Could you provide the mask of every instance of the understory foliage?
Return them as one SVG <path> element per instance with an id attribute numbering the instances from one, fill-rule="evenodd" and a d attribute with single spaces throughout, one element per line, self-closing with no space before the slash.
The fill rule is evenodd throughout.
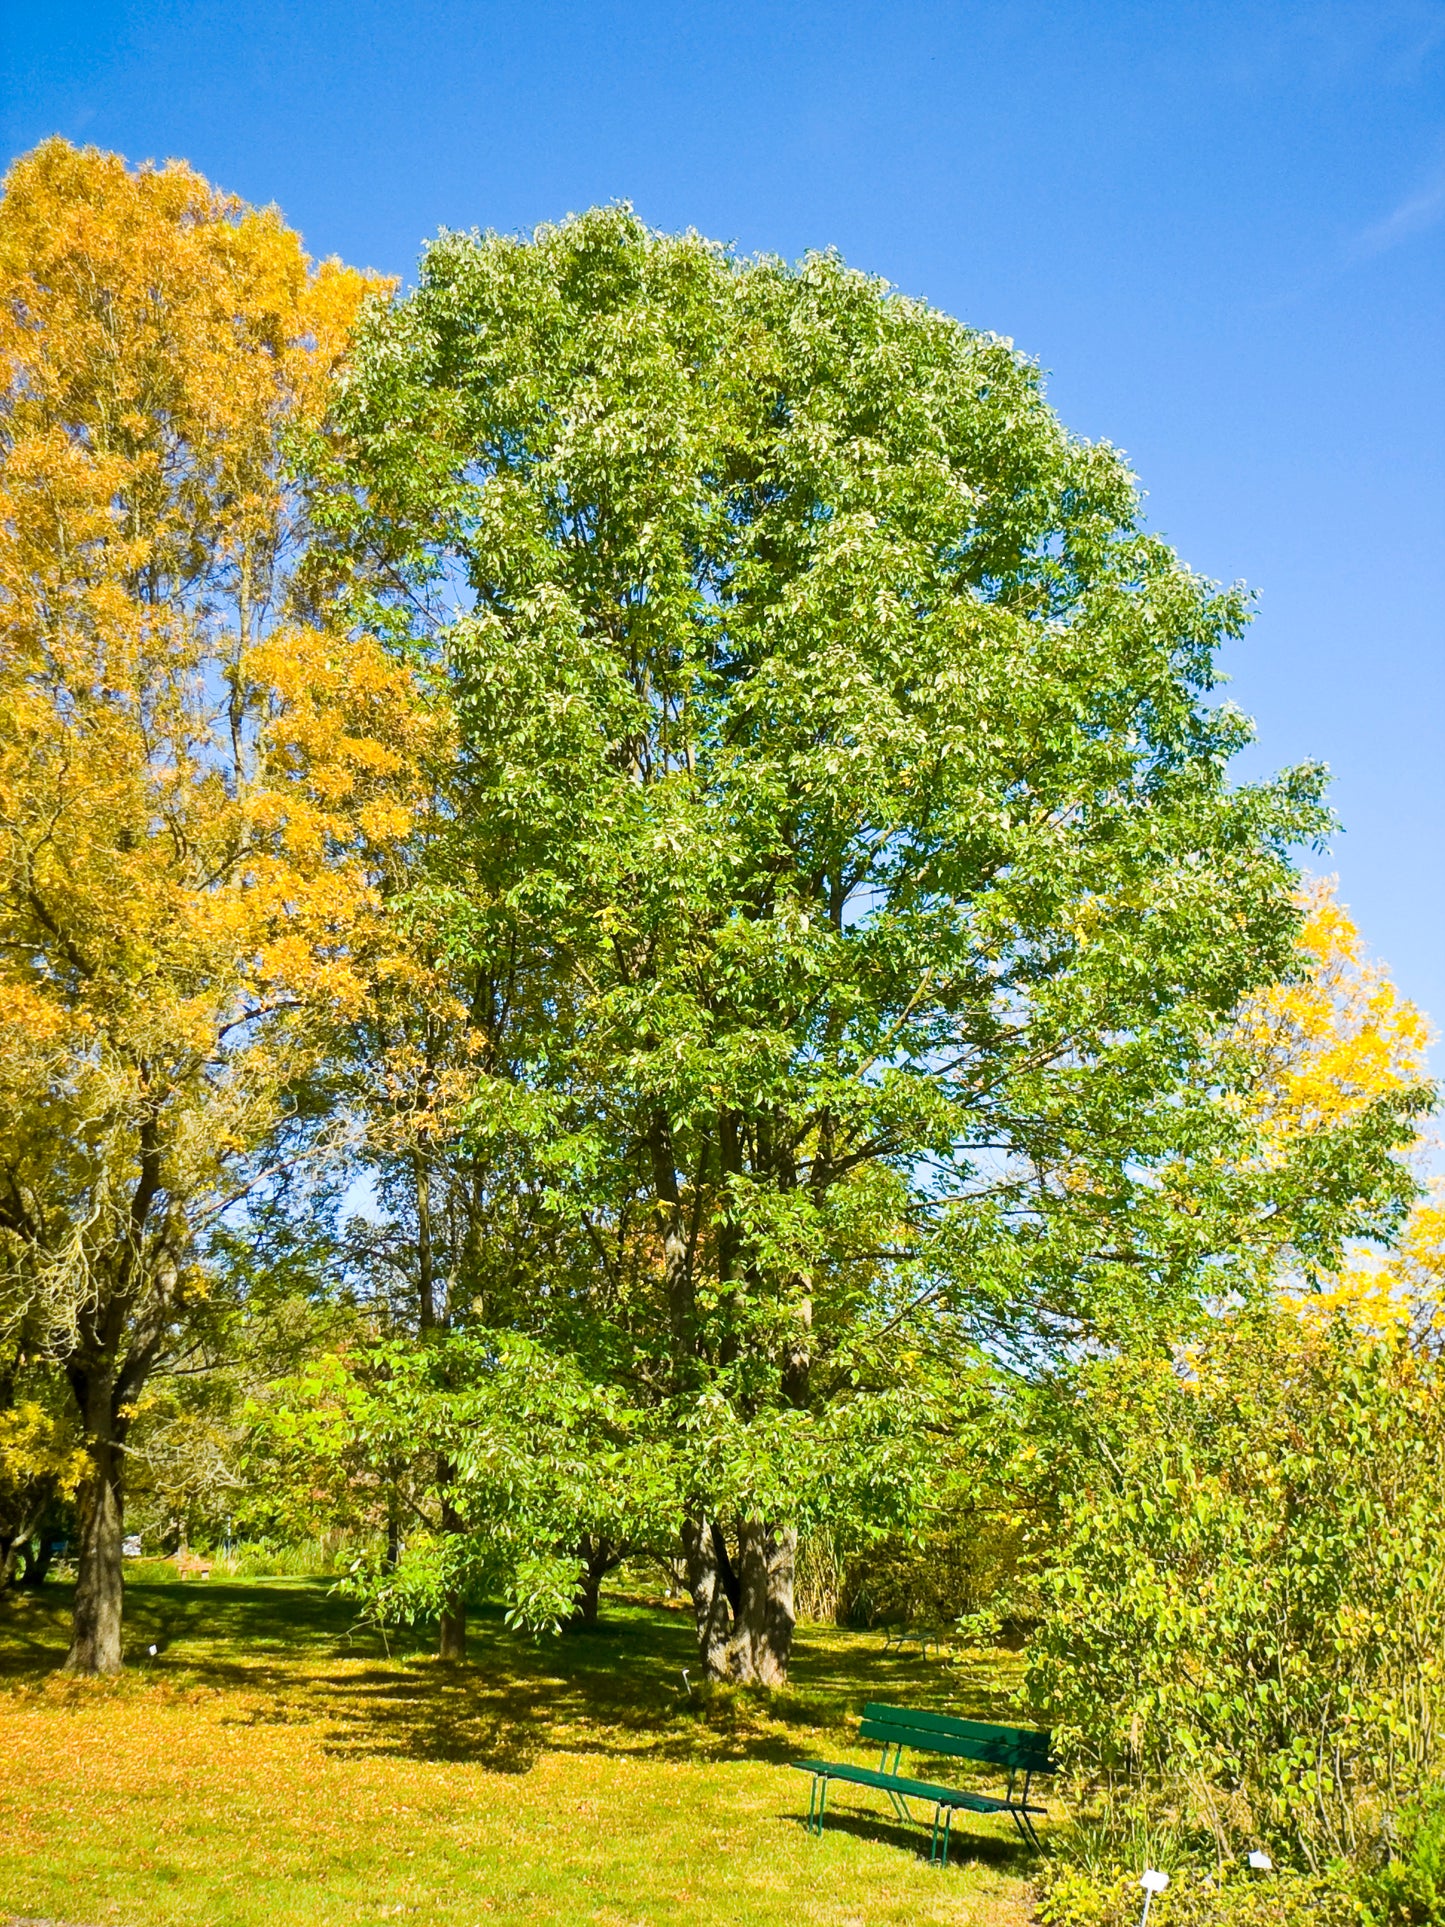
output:
<path id="1" fill-rule="evenodd" d="M 1260 1311 L 1231 1317 L 1173 1364 L 1122 1359 L 1094 1364 L 1081 1377 L 1060 1542 L 1044 1582 L 1045 1615 L 1029 1652 L 1028 1693 L 1049 1714 L 1060 1750 L 1076 1772 L 1107 1795 L 1107 1815 L 1135 1826 L 1147 1815 L 1186 1853 L 1204 1844 L 1219 1867 L 1262 1845 L 1282 1863 L 1320 1871 L 1336 1860 L 1366 1865 L 1390 1852 L 1404 1813 L 1440 1768 L 1445 1567 L 1438 1555 L 1438 1524 L 1445 1502 L 1445 1367 L 1434 1350 L 1360 1331 L 1338 1316 L 1322 1321 Z"/>
<path id="2" fill-rule="evenodd" d="M 574 1364 L 517 1335 L 458 1333 L 420 1347 L 403 1343 L 375 1350 L 366 1359 L 367 1388 L 349 1388 L 355 1434 L 375 1462 L 407 1462 L 422 1447 L 430 1465 L 441 1464 L 448 1530 L 414 1517 L 403 1544 L 386 1557 L 356 1563 L 349 1583 L 381 1624 L 435 1620 L 453 1597 L 501 1595 L 510 1624 L 552 1631 L 571 1615 L 586 1571 L 582 1549 L 598 1543 L 619 1548 L 667 1545 L 676 1528 L 669 1454 L 614 1391 L 585 1377 Z"/>
<path id="3" fill-rule="evenodd" d="M 1288 1871 L 1256 1872 L 1238 1867 L 1224 1874 L 1187 1867 L 1174 1871 L 1169 1889 L 1150 1906 L 1150 1927 L 1361 1927 L 1360 1900 L 1347 1869 L 1339 1867 L 1321 1875 Z M 1138 1839 L 1127 1873 L 1112 1865 L 1098 1874 L 1055 1862 L 1044 1866 L 1035 1918 L 1045 1927 L 1139 1927 L 1142 1905 L 1139 1869 L 1160 1859 Z"/>
<path id="4" fill-rule="evenodd" d="M 15 1583 L 39 1583 L 47 1563 L 47 1527 L 53 1527 L 58 1505 L 73 1498 L 87 1469 L 73 1416 L 66 1408 L 65 1392 L 47 1361 L 30 1359 L 16 1343 L 0 1343 L 0 1592 Z"/>
<path id="5" fill-rule="evenodd" d="M 1031 1692 L 1050 1697 L 1085 1805 L 1049 1883 L 1045 1919 L 1061 1923 L 1124 1922 L 1137 1916 L 1139 1866 L 1164 1863 L 1177 1878 L 1158 1910 L 1162 1920 L 1354 1918 L 1364 1891 L 1379 1922 L 1435 1919 L 1380 1897 L 1428 1889 L 1437 1821 L 1440 1564 L 1430 1526 L 1445 1480 L 1440 1323 L 1445 1221 L 1435 1194 L 1418 1195 L 1387 1247 L 1354 1247 L 1339 1268 L 1294 1274 L 1273 1301 L 1205 1324 L 1202 1337 L 1163 1356 L 1099 1359 L 1048 1396 L 1034 1565 L 1045 1573 L 1045 1621 L 1032 1647 Z M 1428 1107 L 1425 1022 L 1372 959 L 1329 881 L 1307 889 L 1297 972 L 1246 1001 L 1222 1044 L 1256 1066 L 1246 1101 L 1262 1125 L 1260 1160 L 1288 1188 L 1290 1170 L 1324 1200 L 1369 1137 Z M 1267 1841 L 1278 1866 L 1268 1880 L 1246 1878 L 1239 1855 Z M 1398 1210 L 1415 1188 L 1404 1160 L 1396 1169 Z"/>

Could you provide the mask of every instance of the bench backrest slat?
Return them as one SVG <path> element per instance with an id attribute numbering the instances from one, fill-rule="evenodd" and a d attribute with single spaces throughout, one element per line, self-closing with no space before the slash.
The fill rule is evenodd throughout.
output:
<path id="1" fill-rule="evenodd" d="M 1049 1755 L 1050 1734 L 1036 1730 L 1012 1728 L 877 1703 L 866 1704 L 859 1734 L 864 1739 L 993 1764 L 1024 1772 L 1041 1772 L 1053 1770 Z"/>
<path id="2" fill-rule="evenodd" d="M 946 1734 L 933 1729 L 918 1729 L 894 1723 L 863 1721 L 859 1735 L 864 1739 L 891 1746 L 901 1745 L 924 1752 L 978 1761 L 1020 1771 L 1035 1772 L 1048 1770 L 1048 1754 L 1036 1748 L 1022 1748 L 1014 1744 Z"/>

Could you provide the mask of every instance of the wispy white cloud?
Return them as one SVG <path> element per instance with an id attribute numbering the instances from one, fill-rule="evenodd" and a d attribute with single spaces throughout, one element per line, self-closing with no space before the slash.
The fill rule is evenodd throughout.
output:
<path id="1" fill-rule="evenodd" d="M 1362 231 L 1356 238 L 1351 251 L 1355 258 L 1360 259 L 1384 253 L 1432 227 L 1445 216 L 1445 165 L 1442 165 L 1424 186 L 1407 197 L 1381 220 Z"/>
<path id="2" fill-rule="evenodd" d="M 1250 32 L 1237 40 L 1221 37 L 1234 78 L 1245 83 L 1270 83 L 1287 75 L 1294 84 L 1316 89 L 1330 89 L 1357 81 L 1367 72 L 1377 85 L 1408 86 L 1417 81 L 1434 53 L 1445 41 L 1445 4 L 1440 0 L 1276 0 L 1260 10 Z"/>

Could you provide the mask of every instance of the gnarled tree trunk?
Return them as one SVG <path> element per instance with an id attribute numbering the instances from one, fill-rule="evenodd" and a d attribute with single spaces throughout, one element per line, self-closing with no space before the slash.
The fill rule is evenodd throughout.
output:
<path id="1" fill-rule="evenodd" d="M 796 1531 L 764 1522 L 743 1520 L 738 1525 L 738 1560 L 733 1563 L 724 1533 L 717 1523 L 700 1514 L 685 1522 L 683 1539 L 697 1627 L 700 1661 L 706 1678 L 775 1688 L 786 1685 L 795 1619 L 793 1595 Z"/>
<path id="2" fill-rule="evenodd" d="M 81 1420 L 87 1470 L 77 1496 L 77 1579 L 72 1618 L 72 1642 L 65 1663 L 66 1671 L 112 1675 L 122 1668 L 123 1579 L 122 1575 L 125 1445 L 131 1414 L 154 1365 L 165 1311 L 175 1280 L 171 1272 L 130 1352 L 123 1352 L 125 1305 L 119 1297 L 98 1308 L 88 1340 L 68 1364 L 67 1371 Z"/>
<path id="3" fill-rule="evenodd" d="M 775 1688 L 786 1686 L 795 1621 L 794 1586 L 796 1531 L 764 1522 L 742 1521 L 739 1528 L 740 1601 L 730 1650 L 732 1677 L 742 1682 Z"/>
<path id="4" fill-rule="evenodd" d="M 740 1596 L 723 1534 L 714 1521 L 700 1513 L 686 1518 L 682 1533 L 689 1589 L 693 1600 L 701 1666 L 707 1679 L 727 1679 L 727 1649 L 733 1626 L 734 1603 Z"/>

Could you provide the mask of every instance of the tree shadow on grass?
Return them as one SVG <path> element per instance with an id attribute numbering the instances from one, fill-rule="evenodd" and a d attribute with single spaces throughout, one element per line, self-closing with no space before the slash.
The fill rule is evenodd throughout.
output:
<path id="1" fill-rule="evenodd" d="M 350 1671 L 330 1683 L 331 1746 L 336 1752 L 431 1757 L 472 1758 L 499 1771 L 524 1771 L 541 1752 L 684 1759 L 785 1758 L 796 1748 L 780 1730 L 776 1712 L 733 1696 L 696 1702 L 688 1693 L 682 1670 L 696 1657 L 690 1632 L 669 1615 L 622 1609 L 606 1628 L 535 1642 L 506 1628 L 495 1609 L 474 1612 L 469 1635 L 470 1664 L 459 1669 L 427 1659 Z"/>
<path id="2" fill-rule="evenodd" d="M 911 1827 L 888 1815 L 857 1808 L 828 1808 L 823 1830 L 848 1834 L 855 1838 L 907 1850 L 926 1862 L 930 1857 L 932 1834 L 931 1821 Z M 1024 1877 L 1038 1857 L 1019 1840 L 1002 1838 L 955 1826 L 951 1834 L 948 1866 L 957 1867 L 965 1863 L 984 1867 L 1012 1877 Z M 791 1821 L 808 1839 L 806 1818 L 798 1816 Z"/>
<path id="3" fill-rule="evenodd" d="M 49 1586 L 33 1591 L 18 1591 L 0 1595 L 0 1680 L 15 1684 L 29 1683 L 62 1664 L 68 1650 L 70 1590 Z"/>
<path id="4" fill-rule="evenodd" d="M 538 1642 L 507 1629 L 495 1607 L 474 1612 L 469 1635 L 470 1665 L 452 1670 L 427 1659 L 349 1672 L 329 1688 L 330 1746 L 339 1753 L 469 1758 L 500 1771 L 524 1771 L 540 1753 L 645 1757 L 670 1762 L 755 1761 L 786 1765 L 805 1753 L 855 1744 L 854 1720 L 868 1698 L 902 1698 L 915 1705 L 939 1704 L 942 1677 L 916 1658 L 895 1660 L 864 1635 L 801 1637 L 794 1686 L 782 1693 L 698 1684 L 695 1641 L 687 1618 L 655 1608 L 613 1603 L 602 1626 Z M 991 1712 L 974 1696 L 955 1711 Z"/>
<path id="5" fill-rule="evenodd" d="M 467 1667 L 446 1666 L 430 1658 L 427 1632 L 386 1636 L 356 1623 L 353 1605 L 324 1580 L 186 1582 L 151 1578 L 127 1584 L 125 1643 L 128 1663 L 145 1679 L 181 1682 L 236 1696 L 237 1724 L 304 1723 L 323 1727 L 327 1749 L 340 1756 L 474 1762 L 492 1772 L 525 1774 L 543 1753 L 640 1757 L 671 1762 L 757 1761 L 784 1764 L 802 1755 L 855 1747 L 857 1713 L 872 1698 L 986 1717 L 1010 1717 L 999 1675 L 881 1649 L 877 1636 L 803 1627 L 797 1639 L 793 1684 L 783 1694 L 700 1685 L 690 1616 L 632 1599 L 606 1598 L 600 1624 L 539 1641 L 508 1629 L 494 1604 L 473 1609 Z M 0 1679 L 39 1680 L 64 1661 L 71 1589 L 50 1584 L 22 1605 L 0 1599 Z"/>

